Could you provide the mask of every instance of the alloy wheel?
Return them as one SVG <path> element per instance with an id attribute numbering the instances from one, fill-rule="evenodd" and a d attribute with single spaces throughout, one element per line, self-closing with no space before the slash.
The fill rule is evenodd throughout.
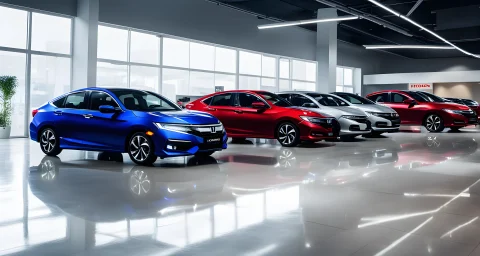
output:
<path id="1" fill-rule="evenodd" d="M 295 141 L 296 135 L 296 131 L 294 127 L 292 125 L 288 124 L 283 124 L 279 130 L 279 139 L 281 143 L 285 145 L 289 145 L 293 143 Z"/>
<path id="2" fill-rule="evenodd" d="M 429 115 L 426 121 L 426 128 L 430 131 L 436 131 L 440 128 L 441 124 L 441 120 L 439 116 L 435 115 Z"/>
<path id="3" fill-rule="evenodd" d="M 41 138 L 41 145 L 45 152 L 49 153 L 55 148 L 57 141 L 54 133 L 49 129 L 47 129 L 42 133 Z"/>
<path id="4" fill-rule="evenodd" d="M 145 161 L 149 155 L 151 150 L 148 141 L 145 137 L 138 135 L 131 140 L 130 145 L 130 154 L 136 161 L 141 162 Z"/>
<path id="5" fill-rule="evenodd" d="M 133 173 L 130 177 L 130 188 L 133 193 L 138 196 L 142 196 L 149 193 L 151 188 L 151 182 L 146 172 L 139 170 L 137 170 L 133 172 Z"/>

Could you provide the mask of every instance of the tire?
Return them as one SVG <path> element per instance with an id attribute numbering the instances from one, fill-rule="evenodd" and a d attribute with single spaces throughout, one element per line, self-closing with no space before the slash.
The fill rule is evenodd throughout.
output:
<path id="1" fill-rule="evenodd" d="M 459 132 L 459 130 L 463 127 L 450 127 L 450 130 L 454 132 Z"/>
<path id="2" fill-rule="evenodd" d="M 444 130 L 444 125 L 443 120 L 439 115 L 435 114 L 430 114 L 425 118 L 424 123 L 424 127 L 430 132 L 440 132 Z"/>
<path id="3" fill-rule="evenodd" d="M 232 138 L 232 141 L 230 142 L 235 143 L 242 143 L 246 141 L 246 138 Z"/>
<path id="4" fill-rule="evenodd" d="M 62 152 L 62 150 L 60 147 L 60 142 L 58 137 L 55 132 L 52 128 L 46 128 L 41 131 L 39 141 L 41 150 L 47 155 L 50 156 L 56 156 Z"/>
<path id="5" fill-rule="evenodd" d="M 138 133 L 133 134 L 129 141 L 127 151 L 132 161 L 138 165 L 151 166 L 153 165 L 157 158 L 154 151 L 154 145 L 150 138 L 145 133 L 141 132 L 136 132 Z"/>
<path id="6" fill-rule="evenodd" d="M 206 152 L 198 152 L 194 155 L 199 158 L 204 158 L 208 157 L 214 153 L 216 151 L 208 151 Z"/>
<path id="7" fill-rule="evenodd" d="M 300 133 L 297 127 L 293 124 L 289 122 L 284 122 L 279 125 L 276 132 L 277 138 L 281 145 L 285 147 L 293 147 L 299 144 L 300 140 Z"/>

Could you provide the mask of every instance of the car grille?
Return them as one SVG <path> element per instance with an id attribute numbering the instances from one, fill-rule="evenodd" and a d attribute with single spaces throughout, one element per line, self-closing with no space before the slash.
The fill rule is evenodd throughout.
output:
<path id="1" fill-rule="evenodd" d="M 223 134 L 218 135 L 202 136 L 200 136 L 204 139 L 204 143 L 203 143 L 199 145 L 199 149 L 202 150 L 215 149 L 222 148 L 223 144 Z M 207 141 L 211 139 L 221 139 L 217 142 L 209 143 Z"/>
<path id="2" fill-rule="evenodd" d="M 219 135 L 223 134 L 223 128 L 221 125 L 215 124 L 215 125 L 195 126 L 193 126 L 191 131 L 187 132 L 190 134 L 202 137 L 207 136 L 215 135 Z"/>
<path id="3" fill-rule="evenodd" d="M 394 113 L 377 113 L 376 116 L 384 118 L 390 120 L 395 120 L 399 119 L 399 118 L 398 114 Z"/>

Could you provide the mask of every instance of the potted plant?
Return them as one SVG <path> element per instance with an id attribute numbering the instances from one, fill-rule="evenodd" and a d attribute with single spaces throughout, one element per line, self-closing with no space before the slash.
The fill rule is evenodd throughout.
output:
<path id="1" fill-rule="evenodd" d="M 16 92 L 16 89 L 18 85 L 16 77 L 12 76 L 0 76 L 0 139 L 5 139 L 10 137 L 12 108 L 11 101 Z"/>

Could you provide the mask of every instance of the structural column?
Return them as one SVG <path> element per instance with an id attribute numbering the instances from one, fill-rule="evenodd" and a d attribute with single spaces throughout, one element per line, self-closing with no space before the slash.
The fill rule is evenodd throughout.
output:
<path id="1" fill-rule="evenodd" d="M 322 92 L 335 92 L 336 84 L 337 49 L 337 22 L 323 22 L 321 23 L 317 23 L 317 36 L 316 59 L 318 63 L 317 70 L 317 91 Z M 318 19 L 324 19 L 337 18 L 337 10 L 333 8 L 327 8 L 323 9 L 318 9 L 317 15 Z"/>
<path id="2" fill-rule="evenodd" d="M 72 80 L 73 89 L 76 89 L 88 87 L 95 87 L 96 83 L 97 57 L 98 17 L 99 19 L 99 0 L 77 0 L 77 16 L 74 22 L 73 51 Z"/>

